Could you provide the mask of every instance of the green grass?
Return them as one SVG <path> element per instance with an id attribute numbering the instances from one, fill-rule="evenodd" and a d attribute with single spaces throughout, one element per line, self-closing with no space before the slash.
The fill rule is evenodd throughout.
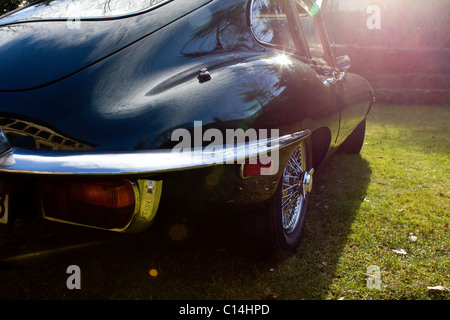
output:
<path id="1" fill-rule="evenodd" d="M 201 221 L 192 220 L 181 212 L 168 222 L 155 225 L 151 234 L 133 238 L 125 244 L 115 243 L 108 247 L 61 257 L 56 260 L 45 260 L 40 263 L 0 270 L 0 298 L 19 299 L 265 299 L 291 300 L 312 299 L 316 300 L 335 299 L 406 299 L 410 300 L 449 299 L 449 291 L 430 291 L 427 286 L 450 286 L 450 244 L 449 229 L 450 109 L 441 107 L 390 106 L 376 105 L 368 118 L 366 142 L 360 155 L 335 154 L 315 172 L 314 187 L 305 234 L 298 252 L 292 257 L 280 263 L 263 262 L 251 252 L 251 241 L 237 231 L 248 226 L 245 221 L 208 219 Z M 71 291 L 66 288 L 66 267 L 76 263 L 82 270 L 82 290 Z M 166 226 L 170 226 L 172 221 L 187 225 L 189 241 L 176 244 L 168 238 Z M 373 265 L 380 268 L 381 288 L 367 288 L 367 268 Z M 410 232 L 417 236 L 417 242 L 411 243 L 408 239 Z M 158 269 L 158 277 L 149 276 L 149 269 Z M 405 249 L 406 255 L 397 254 L 392 250 Z"/>
<path id="2" fill-rule="evenodd" d="M 324 193 L 314 195 L 318 202 L 324 195 L 330 202 L 329 211 L 312 210 L 311 228 L 319 228 L 325 225 L 333 236 L 329 238 L 317 238 L 318 242 L 328 242 L 329 247 L 333 246 L 332 238 L 342 246 L 337 257 L 330 257 L 334 264 L 329 283 L 323 284 L 323 288 L 315 298 L 334 299 L 338 298 L 357 299 L 418 299 L 449 298 L 448 293 L 438 294 L 428 291 L 427 286 L 450 286 L 449 232 L 448 225 L 450 221 L 449 206 L 450 109 L 437 107 L 385 106 L 376 106 L 369 117 L 365 145 L 360 156 L 339 155 L 321 169 L 319 188 L 324 188 Z M 381 290 L 368 289 L 366 270 L 369 265 L 377 265 L 381 271 Z M 348 188 L 335 190 L 332 176 L 338 167 L 345 172 L 345 180 L 359 185 Z M 413 244 L 407 239 L 411 232 L 418 238 Z M 346 177 L 352 170 L 353 166 L 357 172 L 356 178 Z M 403 249 L 408 253 L 402 256 L 392 251 Z M 339 194 L 349 198 L 348 202 L 339 200 Z M 308 236 L 317 237 L 315 230 L 310 229 Z M 343 228 L 337 228 L 338 222 L 343 222 Z"/>

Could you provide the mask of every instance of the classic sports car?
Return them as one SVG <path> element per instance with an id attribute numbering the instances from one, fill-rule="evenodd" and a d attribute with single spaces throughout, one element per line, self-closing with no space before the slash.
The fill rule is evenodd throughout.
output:
<path id="1" fill-rule="evenodd" d="M 22 201 L 34 203 L 37 216 L 49 220 L 120 232 L 139 232 L 148 228 L 157 213 L 161 196 L 181 195 L 188 198 L 241 205 L 265 204 L 259 218 L 267 225 L 270 252 L 283 256 L 294 251 L 299 244 L 304 225 L 314 169 L 337 149 L 357 154 L 363 145 L 366 117 L 375 98 L 369 82 L 348 71 L 351 62 L 348 56 L 334 57 L 320 13 L 321 0 L 40 0 L 0 17 L 0 227 L 11 228 L 15 219 L 24 213 L 17 209 Z"/>

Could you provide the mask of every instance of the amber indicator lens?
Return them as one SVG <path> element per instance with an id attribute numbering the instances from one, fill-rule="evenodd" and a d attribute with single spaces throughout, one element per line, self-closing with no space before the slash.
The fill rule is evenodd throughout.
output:
<path id="1" fill-rule="evenodd" d="M 71 183 L 67 189 L 69 198 L 73 201 L 83 202 L 89 204 L 113 208 L 122 208 L 134 204 L 134 195 L 131 187 L 127 184 L 115 184 L 100 183 L 96 184 L 78 183 Z"/>
<path id="2" fill-rule="evenodd" d="M 45 216 L 65 221 L 95 227 L 109 229 L 118 229 L 126 227 L 131 220 L 134 210 L 135 199 L 133 187 L 129 181 L 125 180 L 120 181 L 86 182 L 72 181 L 49 183 L 40 183 L 43 207 Z"/>

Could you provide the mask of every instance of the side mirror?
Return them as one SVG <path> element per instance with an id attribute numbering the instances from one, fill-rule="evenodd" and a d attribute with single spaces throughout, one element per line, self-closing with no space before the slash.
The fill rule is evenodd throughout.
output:
<path id="1" fill-rule="evenodd" d="M 345 55 L 336 58 L 336 65 L 339 70 L 341 70 L 345 71 L 349 69 L 351 65 L 351 59 L 349 56 Z"/>

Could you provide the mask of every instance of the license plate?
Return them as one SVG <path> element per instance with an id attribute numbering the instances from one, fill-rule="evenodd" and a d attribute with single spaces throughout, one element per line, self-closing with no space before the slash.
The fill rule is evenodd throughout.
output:
<path id="1" fill-rule="evenodd" d="M 9 221 L 9 210 L 8 212 L 9 206 L 9 195 L 7 194 L 3 195 L 0 195 L 0 225 L 5 224 L 3 225 L 7 225 Z"/>

